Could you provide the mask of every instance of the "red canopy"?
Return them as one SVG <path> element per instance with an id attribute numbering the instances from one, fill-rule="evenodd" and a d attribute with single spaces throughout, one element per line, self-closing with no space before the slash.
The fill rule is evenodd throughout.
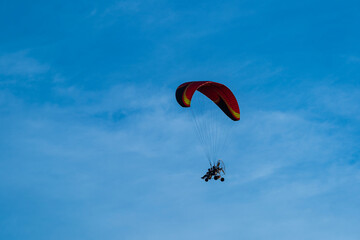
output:
<path id="1" fill-rule="evenodd" d="M 235 121 L 240 120 L 240 111 L 238 103 L 234 95 L 229 88 L 222 84 L 210 81 L 195 81 L 191 82 L 187 82 L 182 84 L 177 88 L 176 93 L 176 98 L 178 103 L 183 107 L 190 107 L 192 97 L 197 90 L 206 96 L 210 99 L 230 118 Z"/>

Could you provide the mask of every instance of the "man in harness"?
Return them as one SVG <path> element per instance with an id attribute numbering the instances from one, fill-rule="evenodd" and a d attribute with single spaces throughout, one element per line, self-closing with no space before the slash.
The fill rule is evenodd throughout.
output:
<path id="1" fill-rule="evenodd" d="M 212 165 L 211 168 L 209 168 L 206 174 L 202 177 L 200 178 L 205 179 L 206 182 L 213 177 L 214 177 L 214 180 L 218 180 L 219 178 L 222 182 L 224 181 L 224 177 L 222 177 L 222 174 L 225 174 L 225 168 L 224 164 L 222 160 L 218 160 L 216 164 Z"/>

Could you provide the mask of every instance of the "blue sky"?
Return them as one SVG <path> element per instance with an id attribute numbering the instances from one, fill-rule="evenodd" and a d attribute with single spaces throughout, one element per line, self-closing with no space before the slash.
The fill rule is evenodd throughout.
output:
<path id="1" fill-rule="evenodd" d="M 0 5 L 0 239 L 229 239 L 358 240 L 360 236 L 360 152 L 359 148 L 360 136 L 360 3 L 356 1 L 164 1 L 13 1 L 4 0 Z M 226 182 L 204 182 L 200 179 L 208 163 L 199 146 L 190 117 L 175 101 L 174 92 L 179 83 L 195 80 L 208 80 L 224 83 L 232 89 L 240 104 L 241 118 L 222 157 L 227 162 Z"/>

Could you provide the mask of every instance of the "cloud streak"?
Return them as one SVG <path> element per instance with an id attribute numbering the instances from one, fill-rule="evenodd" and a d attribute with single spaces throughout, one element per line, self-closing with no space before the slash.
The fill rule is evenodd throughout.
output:
<path id="1" fill-rule="evenodd" d="M 36 75 L 45 73 L 49 70 L 49 66 L 46 65 L 39 62 L 35 59 L 27 56 L 27 52 L 25 51 L 20 51 L 22 52 L 10 53 L 12 54 L 7 54 L 0 56 L 0 75 L 9 76 L 21 76 L 30 77 Z"/>
<path id="2" fill-rule="evenodd" d="M 230 210 L 252 215 L 261 213 L 256 208 L 260 205 L 266 208 L 270 202 L 278 204 L 288 200 L 300 205 L 293 210 L 295 215 L 303 202 L 322 197 L 351 182 L 358 182 L 358 172 L 344 166 L 335 167 L 333 161 L 341 152 L 338 136 L 329 138 L 327 124 L 313 122 L 300 114 L 275 111 L 255 111 L 246 114 L 235 131 L 229 150 L 225 155 L 229 169 L 228 183 L 214 190 L 198 181 L 205 163 L 201 152 L 196 150 L 197 143 L 188 117 L 175 103 L 172 90 L 164 88 L 160 92 L 160 99 L 146 87 L 131 84 L 115 86 L 105 91 L 93 93 L 74 89 L 65 93 L 76 100 L 74 105 L 66 107 L 51 105 L 29 106 L 13 97 L 13 110 L 2 120 L 5 134 L 7 143 L 2 154 L 1 188 L 22 194 L 29 192 L 47 202 L 49 207 L 71 201 L 77 209 L 74 215 L 69 213 L 75 209 L 70 206 L 64 213 L 48 212 L 42 207 L 37 209 L 52 218 L 64 218 L 69 223 L 87 216 L 86 208 L 91 207 L 93 216 L 81 224 L 80 228 L 93 228 L 101 222 L 108 222 L 100 228 L 115 237 L 119 233 L 116 229 L 131 228 L 139 221 L 145 227 L 143 232 L 127 231 L 126 239 L 137 238 L 147 235 L 166 237 L 183 221 L 190 221 L 196 226 L 196 231 L 191 225 L 183 225 L 184 230 L 177 235 L 179 239 L 191 233 L 196 237 L 207 228 L 201 217 L 222 200 L 230 202 L 228 207 L 220 207 L 216 217 L 225 221 L 219 225 L 228 231 L 216 230 L 209 233 L 220 236 L 235 227 L 230 221 L 242 222 L 245 226 L 255 219 L 246 222 L 243 216 L 230 214 Z M 205 198 L 215 198 L 217 194 L 232 195 L 231 199 L 220 198 L 203 204 Z M 168 230 L 159 235 L 160 228 L 148 223 L 151 218 L 158 226 L 166 224 Z M 308 227 L 304 221 L 293 225 L 296 230 L 300 226 Z M 121 118 L 111 117 L 119 111 L 124 113 Z M 163 217 L 153 219 L 154 214 L 160 211 Z M 187 214 L 200 216 L 190 220 Z M 280 224 L 292 224 L 289 218 Z M 126 204 L 129 210 L 117 207 Z M 168 222 L 175 215 L 179 216 L 176 220 Z M 180 211 L 173 209 L 175 203 Z M 284 205 L 279 211 L 287 210 Z M 255 188 L 258 194 L 248 188 Z M 272 232 L 270 227 L 264 232 Z"/>

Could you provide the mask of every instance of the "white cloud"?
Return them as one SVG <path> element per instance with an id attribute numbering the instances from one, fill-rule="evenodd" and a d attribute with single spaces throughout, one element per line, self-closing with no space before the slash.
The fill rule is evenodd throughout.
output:
<path id="1" fill-rule="evenodd" d="M 353 63 L 360 63 L 360 57 L 356 56 L 345 56 L 348 62 Z"/>
<path id="2" fill-rule="evenodd" d="M 342 152 L 337 135 L 328 134 L 329 124 L 310 119 L 301 112 L 251 110 L 244 114 L 233 134 L 232 142 L 224 155 L 228 169 L 227 180 L 223 183 L 206 184 L 199 179 L 207 163 L 195 146 L 197 142 L 191 130 L 193 126 L 188 117 L 176 103 L 171 89 L 158 89 L 154 92 L 152 86 L 118 85 L 107 90 L 92 92 L 80 90 L 75 87 L 59 89 L 58 93 L 76 100 L 72 106 L 44 105 L 31 105 L 3 95 L 4 103 L 16 102 L 3 119 L 3 136 L 11 136 L 6 138 L 7 150 L 2 152 L 0 188 L 28 192 L 49 202 L 60 204 L 70 202 L 77 207 L 76 214 L 87 216 L 82 226 L 91 229 L 100 224 L 100 230 L 119 234 L 119 228 L 143 225 L 142 232 L 128 232 L 127 238 L 140 238 L 144 235 L 166 237 L 181 223 L 183 229 L 178 236 L 178 240 L 191 233 L 199 237 L 210 225 L 203 219 L 213 208 L 215 221 L 210 224 L 215 229 L 206 234 L 220 236 L 237 230 L 239 224 L 248 227 L 260 222 L 264 224 L 259 229 L 264 232 L 274 234 L 273 223 L 289 226 L 298 232 L 300 227 L 309 227 L 305 220 L 314 216 L 303 212 L 302 205 L 330 193 L 335 189 L 359 182 L 358 173 L 352 168 L 334 165 L 332 161 Z M 97 119 L 97 114 L 104 112 L 114 114 L 119 111 L 126 112 L 122 119 L 115 121 L 111 118 Z M 264 234 L 251 229 L 245 232 L 261 236 Z M 316 216 L 318 205 L 309 207 Z M 161 225 L 167 227 L 167 231 L 159 233 Z M 66 209 L 64 214 L 73 215 L 72 211 Z M 78 221 L 73 217 L 70 221 Z"/>
<path id="3" fill-rule="evenodd" d="M 315 88 L 313 92 L 315 100 L 315 104 L 323 110 L 327 111 L 331 113 L 336 116 L 347 117 L 345 118 L 360 120 L 360 88 L 354 87 L 341 86 L 337 87 L 322 86 Z"/>
<path id="4" fill-rule="evenodd" d="M 39 62 L 35 59 L 27 56 L 27 52 L 25 51 L 21 51 L 19 52 L 13 53 L 0 56 L 0 75 L 11 76 L 24 76 L 26 77 L 44 73 L 48 71 L 50 67 L 46 65 Z"/>

